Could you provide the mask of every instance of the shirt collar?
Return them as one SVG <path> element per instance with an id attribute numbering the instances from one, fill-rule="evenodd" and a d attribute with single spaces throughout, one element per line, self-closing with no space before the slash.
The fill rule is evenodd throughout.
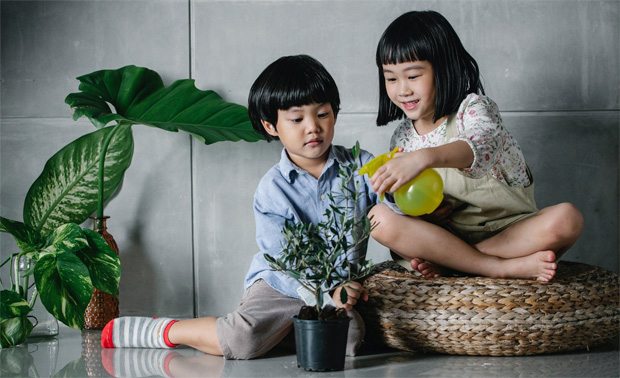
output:
<path id="1" fill-rule="evenodd" d="M 303 175 L 307 174 L 307 172 L 292 162 L 288 156 L 285 148 L 283 148 L 281 154 L 281 159 L 279 163 L 279 169 L 284 178 L 290 183 L 292 183 L 295 177 L 299 175 Z M 327 171 L 335 162 L 337 162 L 342 165 L 342 164 L 346 164 L 346 157 L 339 153 L 340 151 L 336 150 L 333 145 L 331 145 L 326 163 L 324 167 L 323 172 Z"/>

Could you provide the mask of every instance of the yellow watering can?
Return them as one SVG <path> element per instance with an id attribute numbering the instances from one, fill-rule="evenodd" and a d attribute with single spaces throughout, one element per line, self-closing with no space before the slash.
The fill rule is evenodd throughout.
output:
<path id="1" fill-rule="evenodd" d="M 443 199 L 443 182 L 439 174 L 433 169 L 426 169 L 420 175 L 397 190 L 394 194 L 394 198 L 397 205 L 404 213 L 413 216 L 418 216 L 431 213 L 439 206 Z M 393 158 L 398 151 L 398 147 L 390 152 L 376 157 L 360 168 L 358 171 L 360 175 L 368 174 L 370 178 L 376 171 L 380 167 Z"/>

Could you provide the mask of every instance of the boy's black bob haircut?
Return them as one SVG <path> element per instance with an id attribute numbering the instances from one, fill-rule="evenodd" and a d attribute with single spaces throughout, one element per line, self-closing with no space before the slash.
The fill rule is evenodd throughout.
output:
<path id="1" fill-rule="evenodd" d="M 313 103 L 323 104 L 330 103 L 336 119 L 340 108 L 340 99 L 338 89 L 334 80 L 322 64 L 312 57 L 306 55 L 284 56 L 269 65 L 259 76 L 250 89 L 248 100 L 248 110 L 250 119 L 255 131 L 262 135 L 268 142 L 279 138 L 267 134 L 261 123 L 262 119 L 276 126 L 278 118 L 278 110 L 286 110 L 294 106 L 301 106 Z"/>
<path id="2" fill-rule="evenodd" d="M 478 65 L 475 60 L 464 48 L 458 36 L 448 21 L 439 13 L 432 11 L 411 11 L 400 16 L 391 23 L 383 34 L 378 44 L 376 55 L 376 60 L 379 76 L 379 106 L 377 120 L 377 125 L 382 126 L 390 122 L 404 117 L 403 111 L 391 102 L 387 94 L 385 85 L 382 64 L 396 64 L 417 61 L 427 61 L 433 66 L 436 95 L 434 121 L 457 111 L 460 104 L 469 93 L 484 94 Z"/>

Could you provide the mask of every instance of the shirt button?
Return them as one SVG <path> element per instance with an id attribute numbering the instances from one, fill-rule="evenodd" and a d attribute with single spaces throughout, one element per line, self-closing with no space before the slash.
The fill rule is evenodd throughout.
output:
<path id="1" fill-rule="evenodd" d="M 322 194 L 320 197 L 321 200 L 325 200 L 326 197 L 325 194 Z"/>

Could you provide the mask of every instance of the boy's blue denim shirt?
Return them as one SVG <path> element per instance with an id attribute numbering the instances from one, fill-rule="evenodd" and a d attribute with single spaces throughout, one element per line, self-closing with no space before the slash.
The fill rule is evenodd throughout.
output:
<path id="1" fill-rule="evenodd" d="M 262 279 L 276 290 L 290 297 L 300 298 L 296 290 L 300 287 L 298 282 L 282 273 L 273 271 L 264 258 L 264 253 L 274 256 L 281 255 L 283 238 L 281 231 L 287 219 L 296 222 L 311 222 L 315 224 L 323 220 L 325 211 L 330 203 L 328 193 L 339 188 L 341 180 L 338 176 L 340 165 L 347 165 L 354 161 L 351 150 L 340 146 L 332 145 L 322 173 L 318 180 L 304 170 L 295 165 L 288 157 L 285 149 L 282 150 L 280 162 L 270 169 L 261 180 L 255 193 L 254 202 L 254 209 L 256 229 L 256 240 L 260 251 L 254 256 L 245 279 L 244 289 L 249 288 L 255 281 Z M 357 204 L 359 214 L 367 214 L 371 207 L 379 202 L 378 197 L 373 191 L 367 176 L 360 176 L 356 173 L 355 180 L 363 184 L 358 187 L 365 193 Z M 356 163 L 359 168 L 374 157 L 368 152 L 361 150 Z M 350 255 L 349 259 L 365 257 L 367 248 L 366 244 Z"/>

